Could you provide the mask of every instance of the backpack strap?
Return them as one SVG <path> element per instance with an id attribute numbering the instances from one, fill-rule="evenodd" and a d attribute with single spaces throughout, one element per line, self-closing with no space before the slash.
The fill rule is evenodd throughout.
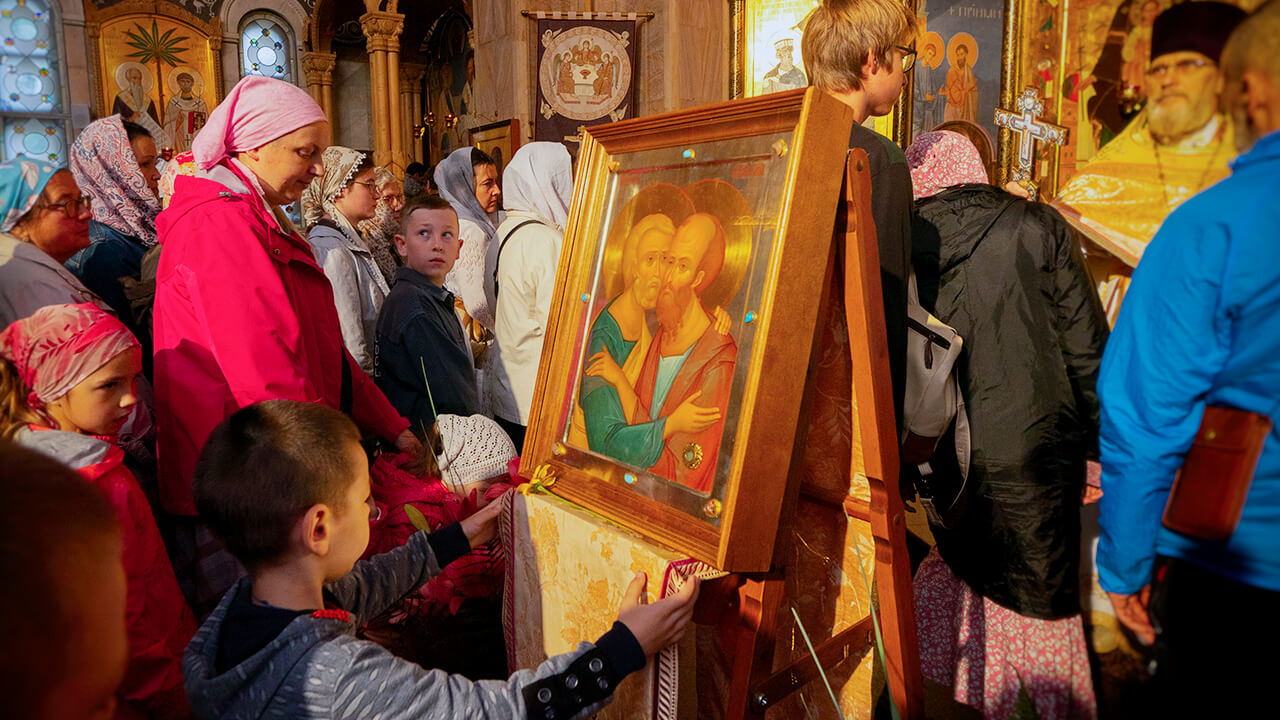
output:
<path id="1" fill-rule="evenodd" d="M 528 225 L 535 224 L 544 224 L 537 220 L 526 220 L 516 226 L 502 238 L 499 247 L 495 261 L 495 268 L 493 272 L 494 296 L 497 297 L 498 293 L 498 269 L 502 252 L 509 239 L 522 228 Z"/>

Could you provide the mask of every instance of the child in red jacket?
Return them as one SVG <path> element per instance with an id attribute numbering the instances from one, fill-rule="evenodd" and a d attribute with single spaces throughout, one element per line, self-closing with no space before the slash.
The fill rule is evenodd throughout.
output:
<path id="1" fill-rule="evenodd" d="M 181 594 L 149 505 L 136 480 L 123 464 L 124 454 L 114 441 L 136 401 L 134 383 L 141 370 L 141 347 L 136 339 L 121 322 L 92 304 L 47 306 L 0 333 L 0 439 L 10 439 L 70 466 L 109 497 L 124 532 L 124 563 L 127 579 L 128 668 L 119 692 L 118 717 L 187 717 L 189 712 L 182 689 L 181 660 L 183 649 L 195 632 L 195 621 Z"/>

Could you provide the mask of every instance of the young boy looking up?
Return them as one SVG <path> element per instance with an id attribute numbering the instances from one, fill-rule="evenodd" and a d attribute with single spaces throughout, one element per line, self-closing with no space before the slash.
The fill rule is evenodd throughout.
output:
<path id="1" fill-rule="evenodd" d="M 910 274 L 912 189 L 908 165 L 903 151 L 892 141 L 860 125 L 870 117 L 889 114 L 905 87 L 906 75 L 915 59 L 914 41 L 918 31 L 912 11 L 899 0 L 826 0 L 811 15 L 802 38 L 802 55 L 813 86 L 828 92 L 853 109 L 855 122 L 848 147 L 864 149 L 869 159 L 872 212 L 878 242 L 888 347 L 897 418 L 900 426 L 905 387 L 907 282 Z"/>
<path id="2" fill-rule="evenodd" d="M 457 259 L 462 245 L 457 214 L 449 203 L 438 196 L 424 196 L 408 203 L 402 214 L 402 233 L 394 237 L 395 246 L 406 265 L 397 270 L 394 283 L 376 321 L 375 380 L 393 406 L 410 421 L 412 429 L 424 437 L 435 420 L 435 413 L 470 416 L 479 412 L 475 370 L 469 342 L 455 309 L 454 295 L 442 286 Z"/>
<path id="3" fill-rule="evenodd" d="M 223 599 L 188 647 L 183 668 L 187 693 L 198 717 L 385 718 L 565 718 L 585 716 L 606 704 L 622 677 L 645 666 L 646 657 L 679 638 L 692 614 L 698 588 L 692 583 L 676 595 L 649 605 L 639 605 L 645 579 L 639 574 L 627 591 L 617 623 L 593 645 L 588 643 L 502 681 L 472 681 L 437 670 L 428 671 L 356 636 L 357 629 L 439 573 L 441 567 L 494 536 L 498 504 L 493 502 L 462 522 L 429 534 L 417 533 L 399 548 L 356 564 L 367 543 L 372 506 L 368 468 L 357 428 L 345 415 L 322 405 L 280 400 L 249 405 L 223 421 L 208 438 L 195 473 L 195 499 L 201 514 L 250 572 Z"/>

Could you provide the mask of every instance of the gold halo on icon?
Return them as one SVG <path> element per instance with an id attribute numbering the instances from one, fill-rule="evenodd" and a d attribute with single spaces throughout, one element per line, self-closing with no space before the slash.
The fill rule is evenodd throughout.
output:
<path id="1" fill-rule="evenodd" d="M 202 74 L 192 67 L 183 65 L 174 67 L 167 73 L 166 80 L 166 85 L 170 97 L 175 97 L 180 95 L 180 88 L 177 81 L 178 76 L 184 73 L 192 77 L 193 83 L 191 92 L 194 97 L 202 97 L 204 89 L 204 82 Z"/>
<path id="2" fill-rule="evenodd" d="M 918 57 L 922 63 L 927 63 L 927 56 L 926 49 L 931 47 L 935 49 L 934 64 L 928 66 L 932 69 L 936 69 L 941 64 L 945 51 L 945 44 L 940 35 L 934 31 L 929 31 L 924 34 L 918 47 Z"/>
<path id="3" fill-rule="evenodd" d="M 968 50 L 968 54 L 966 62 L 966 67 L 972 68 L 976 65 L 979 55 L 979 49 L 976 41 L 968 32 L 961 32 L 954 35 L 948 43 L 947 50 L 947 58 L 949 63 L 953 66 L 957 65 L 955 57 L 957 47 L 964 46 Z"/>
<path id="4" fill-rule="evenodd" d="M 149 94 L 154 87 L 155 79 L 150 68 L 140 63 L 132 61 L 119 63 L 114 74 L 116 84 L 120 91 L 128 90 L 129 85 L 127 79 L 127 71 L 131 69 L 137 69 L 141 74 L 142 81 L 141 86 L 144 92 Z"/>
<path id="5" fill-rule="evenodd" d="M 685 191 L 697 211 L 715 216 L 719 221 L 725 234 L 725 258 L 720 274 L 701 296 L 703 306 L 709 311 L 717 307 L 725 307 L 738 292 L 750 260 L 752 245 L 752 229 L 755 223 L 750 205 L 740 191 L 730 183 L 717 179 L 705 179 L 686 186 Z"/>
<path id="6" fill-rule="evenodd" d="M 676 185 L 668 183 L 655 183 L 642 189 L 623 206 L 607 232 L 602 270 L 602 283 L 605 298 L 613 299 L 626 290 L 627 282 L 622 276 L 622 257 L 627 236 L 636 222 L 649 215 L 660 214 L 666 215 L 676 227 L 695 212 L 693 203 L 683 189 Z"/>

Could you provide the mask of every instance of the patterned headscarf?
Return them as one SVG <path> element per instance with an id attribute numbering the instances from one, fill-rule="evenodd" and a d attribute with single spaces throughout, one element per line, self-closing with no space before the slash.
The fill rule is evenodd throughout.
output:
<path id="1" fill-rule="evenodd" d="M 360 234 L 335 204 L 334 200 L 352 181 L 360 164 L 366 157 L 365 153 L 341 146 L 331 146 L 324 150 L 322 157 L 324 168 L 324 173 L 314 179 L 302 195 L 302 213 L 304 225 L 308 230 L 322 219 L 327 218 L 337 224 L 351 239 L 362 242 Z"/>
<path id="2" fill-rule="evenodd" d="M 71 147 L 69 166 L 81 191 L 94 198 L 93 219 L 127 235 L 137 238 L 148 248 L 156 242 L 155 218 L 160 209 L 158 200 L 149 187 L 140 169 L 119 115 L 113 115 L 86 125 Z"/>
<path id="3" fill-rule="evenodd" d="M 951 186 L 973 183 L 988 183 L 989 179 L 978 151 L 971 141 L 962 135 L 948 130 L 923 133 L 910 145 L 906 152 L 915 199 L 930 197 Z"/>
<path id="4" fill-rule="evenodd" d="M 192 151 L 195 162 L 202 170 L 208 170 L 233 154 L 257 148 L 308 125 L 327 120 L 321 108 L 306 91 L 290 83 L 257 75 L 248 75 L 238 82 L 226 98 L 213 109 L 206 123 L 192 142 Z"/>
<path id="5" fill-rule="evenodd" d="M 508 211 L 516 210 L 531 213 L 563 230 L 566 222 L 573 189 L 572 162 L 567 150 L 561 143 L 545 142 L 535 142 L 520 147 L 513 156 L 504 171 L 503 184 L 504 205 Z"/>
<path id="6" fill-rule="evenodd" d="M 492 243 L 496 235 L 496 227 L 475 196 L 475 180 L 471 157 L 473 148 L 468 146 L 454 151 L 441 161 L 435 168 L 435 179 L 441 196 L 452 205 L 460 218 L 469 220 L 477 224 L 484 232 L 488 242 Z"/>
<path id="7" fill-rule="evenodd" d="M 379 195 L 374 218 L 358 222 L 358 228 L 363 235 L 365 243 L 389 285 L 393 283 L 395 273 L 398 266 L 393 255 L 394 236 L 400 232 L 400 221 L 395 211 L 382 200 L 381 194 L 387 186 L 400 182 L 392 172 L 379 166 L 375 171 L 374 183 Z"/>
<path id="8" fill-rule="evenodd" d="M 62 397 L 120 353 L 140 345 L 132 333 L 117 319 L 91 303 L 46 306 L 24 319 L 15 322 L 0 333 L 0 355 L 14 365 L 23 381 L 30 390 L 27 400 L 28 407 L 38 412 L 48 404 Z"/>
<path id="9" fill-rule="evenodd" d="M 36 204 L 49 180 L 60 168 L 44 162 L 20 158 L 0 163 L 0 212 L 3 218 L 0 222 L 0 232 L 9 232 L 32 208 Z"/>
<path id="10" fill-rule="evenodd" d="M 176 178 L 180 175 L 195 176 L 198 172 L 191 152 L 184 152 L 174 156 L 165 166 L 158 184 L 162 208 L 167 208 L 172 200 Z"/>

